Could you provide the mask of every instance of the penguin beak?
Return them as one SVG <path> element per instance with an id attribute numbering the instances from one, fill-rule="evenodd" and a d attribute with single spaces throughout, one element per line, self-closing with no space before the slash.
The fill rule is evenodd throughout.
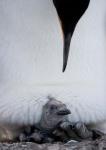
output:
<path id="1" fill-rule="evenodd" d="M 53 0 L 54 5 L 56 9 L 57 13 L 59 17 L 60 23 L 61 21 L 61 26 L 63 33 L 64 46 L 63 47 L 63 69 L 62 71 L 64 72 L 67 66 L 68 59 L 70 47 L 70 43 L 76 26 L 79 20 L 86 10 L 89 4 L 90 0 Z"/>
<path id="2" fill-rule="evenodd" d="M 57 115 L 66 115 L 71 114 L 71 111 L 70 110 L 65 108 L 66 109 L 60 109 L 57 113 Z"/>

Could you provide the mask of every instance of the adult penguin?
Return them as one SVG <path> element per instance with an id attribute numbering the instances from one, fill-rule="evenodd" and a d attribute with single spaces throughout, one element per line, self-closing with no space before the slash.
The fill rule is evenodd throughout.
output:
<path id="1" fill-rule="evenodd" d="M 105 11 L 106 9 L 105 0 L 92 1 L 85 0 L 73 2 L 67 1 L 67 2 L 56 0 L 58 1 L 46 0 L 45 1 L 39 0 L 13 0 L 9 1 L 0 1 L 0 17 L 1 21 L 0 26 L 0 121 L 1 131 L 4 131 L 6 139 L 13 139 L 12 133 L 20 130 L 23 125 L 38 123 L 41 117 L 43 107 L 48 100 L 48 96 L 54 97 L 56 99 L 65 103 L 72 113 L 69 118 L 70 121 L 75 122 L 81 121 L 87 124 L 106 132 L 105 127 L 106 111 L 105 106 L 106 102 L 105 97 L 105 61 L 104 56 L 105 52 Z M 68 61 L 68 65 L 64 74 L 61 70 L 62 62 L 62 58 L 63 40 L 64 38 L 64 61 L 63 70 L 64 72 L 67 62 L 69 45 L 72 34 L 73 36 L 71 43 L 71 57 Z M 59 19 L 60 19 L 64 37 L 62 40 L 62 37 Z"/>

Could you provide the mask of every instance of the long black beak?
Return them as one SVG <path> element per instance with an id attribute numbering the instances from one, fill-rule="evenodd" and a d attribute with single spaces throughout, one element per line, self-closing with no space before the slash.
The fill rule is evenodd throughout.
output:
<path id="1" fill-rule="evenodd" d="M 61 24 L 61 25 L 63 32 L 64 41 L 63 56 L 63 73 L 65 70 L 67 65 L 69 53 L 71 39 L 76 26 L 79 20 L 86 10 L 89 4 L 90 0 L 53 0 L 53 2 L 57 11 L 57 13 L 59 17 Z"/>

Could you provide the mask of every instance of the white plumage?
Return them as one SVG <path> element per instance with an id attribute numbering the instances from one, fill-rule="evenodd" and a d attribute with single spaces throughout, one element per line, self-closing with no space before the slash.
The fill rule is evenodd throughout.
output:
<path id="1" fill-rule="evenodd" d="M 10 0 L 12 1 L 2 0 L 0 3 L 0 74 L 0 124 L 10 124 L 10 126 L 16 124 L 31 124 L 36 123 L 39 121 L 42 111 L 42 107 L 48 100 L 49 95 L 65 103 L 72 113 L 69 117 L 72 122 L 82 121 L 88 124 L 96 124 L 97 128 L 106 133 L 106 127 L 102 126 L 103 121 L 105 125 L 106 117 L 106 103 L 105 86 L 106 82 L 105 75 L 106 61 L 105 63 L 106 33 L 106 19 L 105 21 L 106 13 L 106 4 L 105 0 L 91 1 L 88 9 L 78 24 L 74 33 L 70 49 L 70 55 L 68 65 L 65 73 L 62 73 L 62 50 L 63 44 L 61 31 L 56 11 L 51 0 Z"/>

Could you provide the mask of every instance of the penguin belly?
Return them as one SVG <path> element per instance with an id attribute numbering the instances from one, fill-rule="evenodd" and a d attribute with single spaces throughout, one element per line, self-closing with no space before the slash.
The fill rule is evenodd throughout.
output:
<path id="1" fill-rule="evenodd" d="M 11 0 L 11 2 L 5 1 L 1 1 L 0 4 L 1 9 L 0 18 L 2 21 L 0 25 L 0 46 L 1 44 L 0 53 L 0 124 L 12 126 L 16 124 L 20 126 L 38 123 L 40 119 L 43 105 L 48 101 L 48 96 L 53 97 L 65 103 L 72 113 L 69 117 L 69 121 L 76 122 L 81 121 L 89 125 L 93 125 L 105 133 L 106 131 L 105 127 L 101 125 L 106 123 L 106 111 L 105 106 L 106 106 L 105 83 L 105 63 L 106 33 L 105 28 L 106 20 L 105 22 L 106 11 L 105 0 L 98 0 L 96 3 L 95 0 L 91 0 L 90 4 L 88 9 L 79 22 L 74 33 L 70 48 L 70 57 L 66 72 L 63 74 L 61 70 L 62 66 L 62 46 L 63 44 L 61 31 L 57 15 L 53 5 L 49 0 L 42 1 L 32 0 Z"/>

